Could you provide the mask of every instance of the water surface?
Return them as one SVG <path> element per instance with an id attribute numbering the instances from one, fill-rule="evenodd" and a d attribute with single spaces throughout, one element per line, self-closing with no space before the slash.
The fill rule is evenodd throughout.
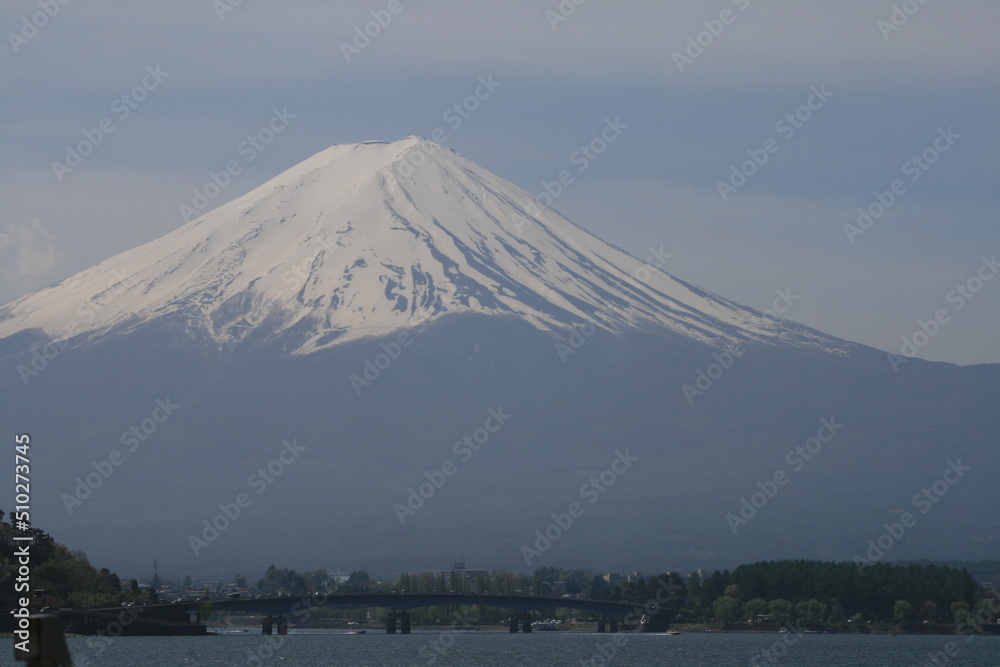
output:
<path id="1" fill-rule="evenodd" d="M 303 631 L 284 636 L 236 632 L 204 637 L 168 637 L 70 638 L 68 642 L 76 667 L 99 666 L 103 667 L 250 666 L 279 665 L 283 667 L 372 666 L 504 667 L 515 666 L 625 666 L 744 667 L 776 665 L 795 667 L 938 667 L 957 664 L 966 667 L 997 667 L 1000 663 L 1000 637 L 830 635 L 802 635 L 691 633 L 677 636 L 619 633 L 536 632 L 527 635 L 502 632 L 416 632 L 410 635 L 389 635 L 370 630 L 365 636 L 326 631 Z M 0 664 L 15 666 L 10 638 L 2 640 Z M 949 658 L 945 653 L 950 649 L 959 653 Z M 931 662 L 931 654 L 938 658 L 938 666 Z"/>

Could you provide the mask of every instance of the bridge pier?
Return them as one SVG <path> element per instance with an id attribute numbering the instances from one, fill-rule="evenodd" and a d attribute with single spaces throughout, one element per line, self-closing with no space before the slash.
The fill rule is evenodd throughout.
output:
<path id="1" fill-rule="evenodd" d="M 287 620 L 282 614 L 276 617 L 272 617 L 269 612 L 266 617 L 262 620 L 262 635 L 273 635 L 275 626 L 277 627 L 277 634 L 282 635 L 288 635 L 288 625 Z"/>
<path id="2" fill-rule="evenodd" d="M 524 633 L 532 633 L 531 622 L 531 612 L 521 612 L 523 613 L 513 612 L 510 618 L 509 625 L 509 633 L 517 633 L 519 630 Z"/>
<path id="3" fill-rule="evenodd" d="M 636 609 L 634 605 L 610 601 L 500 594 L 492 595 L 465 593 L 366 593 L 314 596 L 309 599 L 310 605 L 378 608 L 388 634 L 411 634 L 412 618 L 409 609 L 428 607 L 443 607 L 455 610 L 464 605 L 479 605 L 508 610 L 509 633 L 532 632 L 532 619 L 545 618 L 551 609 L 571 609 L 586 613 L 597 622 L 599 632 L 619 632 L 623 617 Z M 119 619 L 122 625 L 130 627 L 130 634 L 204 634 L 204 626 L 188 616 L 206 611 L 201 601 L 188 601 L 183 604 L 142 606 L 137 608 L 98 607 L 78 609 L 62 615 L 85 633 L 99 631 L 117 614 L 127 614 L 133 617 L 129 622 Z M 300 605 L 295 600 L 284 597 L 257 599 L 228 599 L 214 603 L 214 608 L 221 611 L 239 610 L 256 614 L 263 635 L 286 634 L 291 621 L 283 614 L 290 613 Z M 651 631 L 652 625 L 645 616 L 642 625 L 644 631 Z M 662 620 L 664 625 L 674 618 L 672 613 L 663 613 Z M 139 623 L 155 614 L 154 623 Z"/>
<path id="4" fill-rule="evenodd" d="M 395 634 L 397 631 L 397 620 L 399 623 L 399 630 L 401 634 L 411 634 L 411 625 L 410 616 L 407 611 L 390 611 L 387 617 L 386 634 Z"/>
<path id="5" fill-rule="evenodd" d="M 618 633 L 618 623 L 617 618 L 613 618 L 600 617 L 598 621 L 598 632 L 603 633 L 607 631 L 613 633 Z"/>

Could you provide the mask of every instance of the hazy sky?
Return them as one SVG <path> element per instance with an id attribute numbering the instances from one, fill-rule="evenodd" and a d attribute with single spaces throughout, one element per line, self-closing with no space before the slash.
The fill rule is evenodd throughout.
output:
<path id="1" fill-rule="evenodd" d="M 344 1 L 193 0 L 109 2 L 6 1 L 0 11 L 3 32 L 0 180 L 0 301 L 11 300 L 183 224 L 179 208 L 232 160 L 241 168 L 211 205 L 227 202 L 330 144 L 445 132 L 449 146 L 536 195 L 564 169 L 573 177 L 552 206 L 598 235 L 643 259 L 662 247 L 664 271 L 761 310 L 771 306 L 778 290 L 792 295 L 787 317 L 844 338 L 895 352 L 937 313 L 942 323 L 918 351 L 920 357 L 964 364 L 1000 361 L 1000 278 L 990 260 L 999 252 L 1000 4 L 994 0 L 816 1 L 719 0 L 688 2 L 610 0 Z M 597 140 L 609 119 L 627 126 L 612 144 L 595 143 L 591 158 L 575 152 Z M 276 110 L 294 116 L 279 134 L 263 133 Z M 858 207 L 878 215 L 858 226 Z"/>

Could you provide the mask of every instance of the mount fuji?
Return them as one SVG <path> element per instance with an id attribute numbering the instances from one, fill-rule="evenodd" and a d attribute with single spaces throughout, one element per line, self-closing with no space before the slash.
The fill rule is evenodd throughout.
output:
<path id="1" fill-rule="evenodd" d="M 439 144 L 413 137 L 330 147 L 236 199 L 158 238 L 0 308 L 0 370 L 4 422 L 33 438 L 34 521 L 102 563 L 127 572 L 155 557 L 178 574 L 230 575 L 276 563 L 298 568 L 359 567 L 391 576 L 406 568 L 445 567 L 456 552 L 478 566 L 525 570 L 556 564 L 616 569 L 712 567 L 765 557 L 850 558 L 861 554 L 906 510 L 919 518 L 880 558 L 976 558 L 994 554 L 1000 533 L 994 511 L 984 504 L 998 466 L 1000 365 L 964 367 L 897 358 L 737 304 L 651 267 L 585 231 L 513 185 Z M 963 473 L 923 514 L 916 498 L 956 465 Z"/>
<path id="2" fill-rule="evenodd" d="M 516 318 L 546 332 L 588 321 L 607 331 L 668 330 L 713 345 L 743 341 L 781 341 L 844 353 L 851 346 L 792 323 L 783 323 L 648 268 L 634 275 L 643 264 L 576 226 L 552 210 L 540 208 L 530 196 L 441 145 L 413 136 L 402 141 L 336 145 L 310 158 L 240 198 L 189 223 L 166 236 L 109 259 L 65 281 L 0 309 L 0 338 L 25 329 L 38 329 L 59 341 L 78 334 L 91 341 L 128 333 L 162 318 L 172 318 L 220 345 L 236 345 L 254 333 L 266 340 L 284 338 L 287 352 L 304 355 L 334 345 L 464 312 Z M 100 304 L 105 297 L 114 307 L 88 309 L 86 326 L 77 331 L 62 331 L 59 325 L 79 319 L 80 300 Z"/>

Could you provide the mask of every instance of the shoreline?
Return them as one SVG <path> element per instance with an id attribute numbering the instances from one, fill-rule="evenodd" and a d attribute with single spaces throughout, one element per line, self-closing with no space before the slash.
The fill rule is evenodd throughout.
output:
<path id="1" fill-rule="evenodd" d="M 873 625 L 861 631 L 850 628 L 832 627 L 828 629 L 804 630 L 790 625 L 785 633 L 780 631 L 781 626 L 757 627 L 715 627 L 702 623 L 679 623 L 670 625 L 669 630 L 685 634 L 761 634 L 778 635 L 829 634 L 890 636 L 913 635 L 962 636 L 952 627 L 941 624 L 929 624 L 924 627 L 896 628 L 891 625 Z M 508 632 L 507 624 L 488 624 L 459 627 L 453 625 L 423 624 L 413 624 L 413 631 L 446 633 Z M 293 629 L 339 631 L 347 634 L 363 631 L 367 634 L 385 634 L 385 624 L 375 621 L 369 621 L 356 626 L 336 625 L 321 625 L 299 626 Z M 564 624 L 556 630 L 533 630 L 540 633 L 578 633 L 597 634 L 597 623 Z M 222 625 L 208 623 L 210 630 L 221 631 L 260 630 L 257 622 L 244 623 L 229 623 Z M 1000 635 L 1000 625 L 983 627 L 976 635 Z M 642 633 L 632 627 L 620 630 L 619 634 L 636 634 L 665 635 L 665 632 Z"/>

